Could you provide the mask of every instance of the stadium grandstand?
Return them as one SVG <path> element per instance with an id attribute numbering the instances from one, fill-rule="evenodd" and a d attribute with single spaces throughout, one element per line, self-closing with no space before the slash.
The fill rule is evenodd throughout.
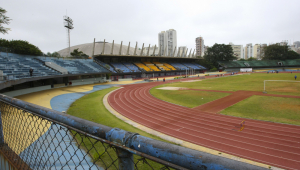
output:
<path id="1" fill-rule="evenodd" d="M 35 90 L 44 90 L 52 88 L 76 85 L 93 84 L 109 81 L 122 81 L 125 79 L 147 79 L 147 77 L 160 77 L 184 75 L 191 70 L 195 74 L 207 72 L 207 69 L 196 62 L 201 59 L 190 57 L 150 56 L 137 55 L 136 49 L 132 50 L 132 56 L 128 47 L 125 55 L 115 54 L 106 54 L 102 52 L 95 55 L 92 52 L 92 59 L 60 58 L 40 56 L 30 56 L 4 52 L 0 52 L 0 93 L 10 92 L 13 97 L 13 93 L 19 95 L 23 94 L 15 91 L 30 91 L 30 87 L 35 87 Z M 225 69 L 225 71 L 229 71 L 242 68 L 267 69 L 290 69 L 300 68 L 300 60 L 286 60 L 282 61 L 241 61 L 219 62 L 221 68 Z M 206 160 L 214 160 L 214 164 L 208 165 L 211 167 L 219 167 L 224 164 L 240 167 L 248 167 L 246 169 L 255 169 L 252 164 L 250 165 L 234 159 L 228 159 L 224 156 L 222 160 L 214 154 L 208 155 Z M 44 110 L 37 106 L 37 110 L 41 113 L 43 119 L 44 113 L 58 117 L 67 122 L 74 122 L 69 115 L 62 114 L 51 110 Z M 24 102 L 1 96 L 4 99 L 13 103 L 10 107 L 23 107 Z M 68 128 L 60 128 L 61 124 L 57 127 L 57 120 L 50 125 L 59 134 L 61 129 L 65 135 L 69 127 L 73 127 L 67 124 Z M 83 129 L 92 130 L 87 134 L 95 133 L 94 126 L 87 126 L 86 122 L 80 120 L 78 124 Z M 182 151 L 189 154 L 197 151 L 186 149 L 175 149 L 183 158 L 175 157 L 179 159 L 186 158 L 190 158 L 190 156 L 183 155 Z M 113 133 L 120 133 L 115 129 L 108 129 L 105 133 L 110 134 L 102 136 L 123 136 L 121 135 L 110 135 Z M 28 112 L 28 103 L 25 103 L 26 108 L 18 113 Z M 193 169 L 198 169 L 200 164 L 206 161 L 200 162 L 193 161 L 197 163 Z M 161 143 L 153 146 L 151 142 L 151 147 L 156 146 L 162 147 Z M 1 109 L 4 111 L 15 110 L 13 109 Z M 203 158 L 199 154 L 194 158 Z M 84 95 L 88 92 L 77 92 Z M 168 149 L 168 153 L 176 153 Z M 28 120 L 33 120 L 30 115 Z M 74 143 L 67 139 L 68 143 Z M 192 164 L 186 163 L 187 167 Z M 64 95 L 63 100 L 67 100 Z M 76 156 L 82 158 L 86 156 Z M 70 91 L 63 88 L 64 91 Z M 24 119 L 18 119 L 20 120 L 24 122 Z M 76 153 L 75 150 L 70 153 Z M 5 120 L 10 123 L 9 119 Z M 109 145 L 114 144 L 112 141 Z M 14 126 L 6 126 L 10 128 Z M 52 135 L 52 131 L 48 136 Z M 147 137 L 146 141 L 150 141 Z M 260 167 L 256 169 L 264 169 Z M 33 70 L 32 75 L 30 70 Z M 62 101 L 57 98 L 57 101 Z M 163 149 L 159 148 L 160 152 Z M 224 163 L 225 158 L 227 162 Z M 11 120 L 17 120 L 16 118 Z M 40 118 L 36 118 L 38 121 Z"/>
<path id="2" fill-rule="evenodd" d="M 200 59 L 195 58 L 181 57 L 157 56 L 142 56 L 138 55 L 139 50 L 120 45 L 109 47 L 109 42 L 105 47 L 104 43 L 97 43 L 103 46 L 97 46 L 104 51 L 92 56 L 92 59 L 79 59 L 67 57 L 63 58 L 40 56 L 21 55 L 12 53 L 0 52 L 0 79 L 1 83 L 0 92 L 12 91 L 15 90 L 41 86 L 51 86 L 51 87 L 72 85 L 86 83 L 96 83 L 110 81 L 117 81 L 120 79 L 143 79 L 149 77 L 163 77 L 170 76 L 185 75 L 187 70 L 194 73 L 194 74 L 206 72 L 206 68 L 196 63 Z M 114 51 L 112 49 L 120 52 L 116 56 L 113 52 L 110 54 L 104 54 L 108 51 Z M 90 44 L 84 44 L 85 49 L 90 49 Z M 81 45 L 72 47 L 75 49 Z M 32 75 L 30 72 L 31 68 L 33 70 Z M 118 55 L 120 54 L 129 54 L 127 55 Z M 122 52 L 123 47 L 124 47 L 124 51 Z"/>
<path id="3" fill-rule="evenodd" d="M 122 79 L 143 79 L 149 77 L 160 77 L 184 75 L 188 72 L 196 74 L 207 72 L 206 68 L 198 64 L 198 58 L 194 58 L 194 54 L 184 57 L 162 56 L 160 53 L 158 57 L 150 54 L 146 56 L 142 54 L 143 49 L 137 49 L 137 45 L 133 48 L 128 46 L 104 42 L 97 42 L 74 46 L 70 49 L 78 49 L 90 55 L 92 59 L 60 58 L 40 56 L 31 56 L 0 52 L 0 77 L 2 91 L 21 89 L 32 87 L 48 85 L 55 86 L 58 84 L 63 85 L 68 85 L 76 83 L 92 83 L 110 81 L 118 81 Z M 300 67 L 300 60 L 284 60 L 280 61 L 274 60 L 256 60 L 252 61 L 220 61 L 219 66 L 220 70 L 227 71 L 240 71 L 241 68 L 251 68 L 254 70 L 273 70 L 292 71 Z M 30 75 L 29 69 L 33 70 L 32 75 Z M 64 49 L 59 52 L 63 53 Z"/>
<path id="4" fill-rule="evenodd" d="M 300 68 L 300 60 L 296 59 L 297 60 L 262 60 L 242 61 L 219 61 L 219 69 L 225 71 L 238 71 L 242 68 L 251 68 L 254 70 L 252 71 L 258 70 L 262 70 L 269 71 L 267 70 L 286 71 L 292 71 Z"/>

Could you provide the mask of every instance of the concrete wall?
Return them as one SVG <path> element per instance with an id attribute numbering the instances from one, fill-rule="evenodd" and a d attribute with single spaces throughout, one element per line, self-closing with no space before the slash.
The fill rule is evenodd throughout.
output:
<path id="1" fill-rule="evenodd" d="M 43 86 L 30 88 L 18 90 L 8 92 L 2 93 L 5 95 L 12 97 L 18 96 L 31 93 L 45 90 L 51 89 L 51 85 L 46 85 L 48 86 Z"/>
<path id="2" fill-rule="evenodd" d="M 12 97 L 18 96 L 35 92 L 51 89 L 51 85 L 45 85 L 47 86 L 42 86 L 30 88 L 18 90 L 2 93 L 5 95 Z M 106 78 L 91 78 L 89 79 L 71 80 L 72 84 L 72 86 L 83 85 L 89 84 L 102 83 L 106 82 Z M 54 88 L 58 88 L 65 87 L 65 84 L 54 84 Z"/>

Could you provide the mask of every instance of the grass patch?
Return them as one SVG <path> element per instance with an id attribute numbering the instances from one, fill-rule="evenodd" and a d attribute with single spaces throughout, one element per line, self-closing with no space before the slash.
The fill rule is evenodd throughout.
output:
<path id="1" fill-rule="evenodd" d="M 232 106 L 225 109 L 221 112 L 222 114 L 241 117 L 254 119 L 268 121 L 283 123 L 298 125 L 300 125 L 300 99 L 290 98 L 275 97 L 265 96 L 252 96 Z"/>
<path id="2" fill-rule="evenodd" d="M 201 91 L 181 90 L 165 90 L 155 89 L 159 87 L 155 87 L 150 90 L 150 93 L 155 97 L 162 100 L 172 103 L 191 108 L 207 103 L 226 96 L 230 95 L 230 93 L 211 92 L 205 91 Z"/>
<path id="3" fill-rule="evenodd" d="M 113 90 L 117 89 L 119 87 L 113 87 L 111 88 L 105 89 L 95 92 L 88 94 L 77 100 L 71 105 L 67 112 L 68 114 L 97 123 L 108 126 L 112 127 L 116 127 L 128 131 L 138 133 L 143 136 L 162 141 L 171 143 L 158 137 L 147 133 L 124 122 L 116 117 L 108 111 L 105 107 L 103 103 L 103 97 L 108 93 Z M 117 157 L 115 150 L 107 144 L 103 144 L 93 139 L 87 137 L 81 136 L 75 132 L 71 132 L 80 146 L 80 148 L 90 152 L 89 153 L 94 160 L 99 160 L 99 164 L 104 167 L 112 163 Z M 149 165 L 142 163 L 144 161 L 140 161 L 137 165 L 139 169 L 152 169 Z M 154 169 L 161 169 L 162 165 L 152 161 L 147 160 Z M 141 157 L 134 155 L 134 161 L 137 162 Z M 118 168 L 118 161 L 114 162 L 114 164 Z M 110 169 L 116 169 L 113 165 Z"/>
<path id="4" fill-rule="evenodd" d="M 190 82 L 179 82 L 170 84 L 166 84 L 161 87 L 183 87 L 195 89 L 220 90 L 229 91 L 236 91 L 240 90 L 251 91 L 264 91 L 264 80 L 286 80 L 295 81 L 294 76 L 300 77 L 300 73 L 292 73 L 294 74 L 286 73 L 281 73 L 277 74 L 273 73 L 255 73 L 257 74 L 240 75 L 224 77 L 219 78 L 207 79 L 203 79 L 202 81 Z M 292 82 L 291 83 L 285 82 L 267 82 L 266 89 L 270 94 L 298 95 L 300 95 L 300 83 L 296 83 Z"/>

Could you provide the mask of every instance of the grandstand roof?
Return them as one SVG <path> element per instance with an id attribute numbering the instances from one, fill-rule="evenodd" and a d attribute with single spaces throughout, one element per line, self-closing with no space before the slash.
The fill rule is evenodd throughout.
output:
<path id="1" fill-rule="evenodd" d="M 84 44 L 77 45 L 70 47 L 70 49 L 71 53 L 73 50 L 78 48 L 79 50 L 91 57 L 92 57 L 93 45 L 93 43 L 88 43 Z M 94 55 L 99 55 L 102 53 L 103 45 L 104 43 L 101 41 L 95 43 L 95 50 Z M 109 54 L 111 53 L 112 43 L 105 43 L 105 47 L 104 54 Z M 120 47 L 121 45 L 119 44 L 114 43 L 114 47 L 113 54 L 119 54 Z M 62 56 L 68 56 L 68 48 L 66 48 L 59 51 L 57 52 Z M 127 45 L 122 44 L 122 50 L 122 55 L 126 55 L 128 47 Z M 134 45 L 130 44 L 134 47 L 130 47 L 129 52 L 130 56 L 134 54 L 134 51 L 135 43 Z M 139 54 L 141 50 L 137 49 L 136 53 L 137 52 Z"/>
<path id="2" fill-rule="evenodd" d="M 120 46 L 122 45 L 114 43 L 113 55 L 111 55 L 111 53 L 112 43 L 107 43 L 106 41 L 105 46 L 104 55 L 102 54 L 103 46 L 104 43 L 101 41 L 95 43 L 95 49 L 94 56 L 99 57 L 113 57 L 111 56 L 118 57 L 127 57 L 150 58 L 148 57 L 155 58 L 175 59 L 184 59 L 197 60 L 200 58 L 192 58 L 182 57 L 184 58 L 179 57 L 159 56 L 140 56 L 141 50 L 137 49 L 136 52 L 137 55 L 134 56 L 133 53 L 134 55 L 135 44 L 130 47 L 129 52 L 129 56 L 126 56 L 128 46 L 123 44 L 122 47 L 122 53 L 123 54 L 119 55 Z M 78 48 L 79 50 L 91 57 L 92 57 L 93 45 L 93 43 L 88 43 L 84 44 L 77 45 L 70 47 L 70 49 L 71 53 L 73 50 Z M 62 56 L 67 56 L 68 54 L 68 48 L 66 48 L 57 52 Z"/>
<path id="3" fill-rule="evenodd" d="M 161 56 L 145 56 L 135 55 L 137 56 L 131 55 L 128 56 L 124 55 L 100 55 L 100 54 L 93 57 L 102 58 L 110 57 L 119 58 L 132 58 L 130 57 L 139 58 L 144 58 L 159 59 L 172 59 L 180 61 L 185 61 L 189 60 L 187 61 L 196 60 L 200 60 L 200 58 L 187 58 L 177 57 Z"/>

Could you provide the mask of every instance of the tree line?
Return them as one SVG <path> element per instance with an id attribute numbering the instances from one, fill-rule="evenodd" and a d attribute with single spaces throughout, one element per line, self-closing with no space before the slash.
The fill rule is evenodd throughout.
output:
<path id="1" fill-rule="evenodd" d="M 230 61 L 237 60 L 238 58 L 234 56 L 233 50 L 231 46 L 232 45 L 219 44 L 215 43 L 212 47 L 208 47 L 203 57 L 197 56 L 197 58 L 201 58 L 203 60 L 199 60 L 198 63 L 212 71 L 214 71 L 218 70 L 218 66 L 219 66 L 218 62 L 221 61 Z M 262 60 L 281 60 L 296 59 L 300 59 L 300 54 L 299 54 L 292 50 L 288 48 L 287 44 L 283 46 L 278 44 L 272 44 L 274 45 L 270 45 L 263 48 L 264 54 Z M 246 60 L 248 61 L 256 60 L 258 59 L 252 57 L 248 59 Z M 245 59 L 241 59 L 239 60 L 246 61 Z"/>

